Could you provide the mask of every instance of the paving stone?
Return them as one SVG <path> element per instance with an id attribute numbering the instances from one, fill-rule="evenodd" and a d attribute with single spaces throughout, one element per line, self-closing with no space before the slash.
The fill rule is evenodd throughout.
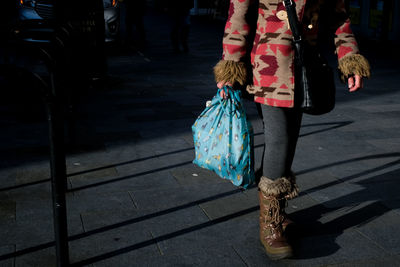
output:
<path id="1" fill-rule="evenodd" d="M 68 169 L 68 173 L 67 175 L 69 179 L 87 179 L 99 177 L 104 176 L 102 177 L 116 176 L 117 174 L 116 170 L 114 166 L 122 163 L 120 162 L 106 161 L 106 163 L 101 164 L 97 163 L 97 164 L 83 162 L 82 160 L 77 159 L 70 162 L 67 167 Z"/>
<path id="2" fill-rule="evenodd" d="M 324 200 L 324 205 L 329 207 L 346 206 L 351 204 L 369 201 L 378 201 L 394 199 L 398 198 L 398 180 L 397 180 L 399 169 L 391 172 L 386 173 L 371 177 L 367 179 L 359 180 L 355 182 L 348 182 L 340 183 L 319 191 L 310 193 L 311 196 L 321 202 Z"/>
<path id="3" fill-rule="evenodd" d="M 15 266 L 18 267 L 33 266 L 48 267 L 52 267 L 56 266 L 56 252 L 54 247 L 49 248 L 45 249 L 39 251 L 27 254 L 17 257 L 16 256 L 15 262 Z"/>
<path id="4" fill-rule="evenodd" d="M 288 260 L 284 260 L 274 261 L 270 260 L 266 254 L 265 250 L 259 239 L 258 231 L 254 236 L 248 238 L 243 242 L 239 242 L 232 245 L 236 253 L 240 255 L 240 256 L 246 264 L 246 266 L 269 266 L 274 267 L 285 266 L 289 266 L 287 263 Z"/>
<path id="5" fill-rule="evenodd" d="M 388 199 L 385 200 L 382 200 L 381 203 L 392 210 L 400 214 L 400 198 L 398 197 L 394 198 Z"/>
<path id="6" fill-rule="evenodd" d="M 93 194 L 99 193 L 100 194 L 106 194 L 114 192 L 125 192 L 131 190 L 146 190 L 152 188 L 155 190 L 159 190 L 162 188 L 175 188 L 178 184 L 177 180 L 171 175 L 168 170 L 158 171 L 151 170 L 139 173 L 134 173 L 130 175 L 126 175 L 117 177 L 107 180 L 101 180 L 101 181 L 75 188 L 73 192 L 74 195 L 83 195 L 88 193 Z"/>
<path id="7" fill-rule="evenodd" d="M 187 131 L 189 132 L 184 132 L 177 134 L 177 136 L 185 140 L 188 145 L 193 148 L 194 146 L 194 144 L 192 132 Z"/>
<path id="8" fill-rule="evenodd" d="M 288 215 L 295 221 L 295 216 L 293 216 L 297 213 L 301 213 L 303 217 L 298 216 L 296 217 L 300 220 L 304 218 L 311 217 L 310 214 L 306 214 L 308 213 L 303 211 L 305 211 L 312 210 L 312 206 L 313 207 L 320 205 L 316 200 L 312 198 L 307 194 L 300 194 L 299 196 L 293 199 L 288 201 L 288 204 L 286 209 L 285 210 Z"/>
<path id="9" fill-rule="evenodd" d="M 5 193 L 5 198 L 12 201 L 32 200 L 45 200 L 51 197 L 51 186 L 50 181 L 47 181 L 42 183 L 19 187 L 15 189 L 9 190 Z"/>
<path id="10" fill-rule="evenodd" d="M 183 254 L 178 253 L 170 255 L 163 256 L 165 264 L 164 266 L 217 266 L 221 265 L 230 266 L 246 266 L 245 262 L 237 255 L 231 247 L 209 246 L 205 245 L 201 247 L 196 247 L 193 249 L 188 248 L 187 252 Z"/>
<path id="11" fill-rule="evenodd" d="M 369 115 L 373 115 L 371 117 L 378 120 L 383 118 L 384 119 L 391 118 L 395 119 L 399 117 L 400 113 L 399 109 L 394 111 L 387 111 L 377 112 L 369 113 Z"/>
<path id="12" fill-rule="evenodd" d="M 398 195 L 398 190 L 395 190 L 399 187 L 399 182 L 398 178 L 400 173 L 400 169 L 399 166 L 394 166 L 398 168 L 391 170 L 386 170 L 386 172 L 364 179 L 360 180 L 354 182 L 364 187 L 374 195 L 378 195 L 380 199 L 395 199 Z"/>
<path id="13" fill-rule="evenodd" d="M 190 147 L 182 140 L 180 144 L 175 146 L 170 146 L 164 145 L 159 143 L 159 138 L 158 141 L 148 137 L 140 142 L 135 142 L 128 145 L 125 143 L 115 143 L 108 146 L 110 155 L 117 159 L 121 162 L 125 162 L 130 160 L 134 161 L 134 160 L 138 161 L 144 159 L 150 159 L 158 154 L 168 153 Z"/>
<path id="14" fill-rule="evenodd" d="M 215 219 L 209 222 L 212 226 L 208 227 L 206 238 L 210 238 L 214 237 L 215 241 L 209 240 L 204 240 L 211 244 L 215 242 L 216 243 L 222 243 L 225 245 L 234 246 L 234 244 L 246 244 L 249 239 L 259 238 L 259 209 L 258 205 L 248 208 L 237 210 L 233 213 L 227 215 L 223 217 Z M 220 237 L 216 240 L 215 237 Z M 203 230 L 206 231 L 207 227 Z"/>
<path id="15" fill-rule="evenodd" d="M 391 266 L 397 266 L 400 260 L 399 256 L 390 256 L 382 259 L 383 258 L 377 259 L 371 259 L 365 260 L 353 261 L 349 260 L 349 262 L 338 264 L 330 265 L 328 266 L 337 267 L 370 267 Z"/>
<path id="16" fill-rule="evenodd" d="M 6 245 L 4 246 L 0 246 L 0 256 L 15 252 L 15 245 Z M 15 260 L 14 258 L 10 258 L 10 259 L 1 260 L 0 262 L 0 266 L 3 267 L 14 267 L 15 265 Z"/>
<path id="17" fill-rule="evenodd" d="M 362 154 L 347 155 L 340 158 L 332 158 L 324 163 L 319 164 L 315 166 L 312 166 L 313 159 L 311 159 L 309 155 L 300 151 L 298 157 L 295 158 L 293 170 L 301 169 L 297 172 L 306 176 L 315 176 L 309 172 L 315 170 L 324 172 L 320 176 L 335 177 L 342 181 L 356 182 L 371 178 L 377 175 L 386 173 L 387 172 L 396 169 L 396 155 L 392 153 Z M 305 160 L 306 157 L 310 159 Z"/>
<path id="18" fill-rule="evenodd" d="M 344 181 L 350 181 L 355 182 L 364 180 L 389 171 L 394 170 L 398 167 L 398 158 L 396 157 L 397 153 L 381 153 L 375 154 L 356 154 L 348 155 L 340 160 L 327 164 L 327 170 L 334 176 L 339 178 Z"/>
<path id="19" fill-rule="evenodd" d="M 71 183 L 72 189 L 87 185 L 88 185 L 105 181 L 111 180 L 116 177 L 118 177 L 118 173 L 116 169 L 112 167 L 98 170 L 95 170 L 100 167 L 93 167 L 93 171 L 87 170 L 78 173 L 81 173 L 79 174 L 73 175 L 68 178 Z"/>
<path id="20" fill-rule="evenodd" d="M 342 233 L 334 235 L 323 235 L 304 237 L 295 245 L 295 258 L 289 262 L 286 266 L 323 266 L 336 264 L 346 262 L 350 259 L 355 260 L 375 259 L 390 256 L 373 242 L 356 232 L 352 231 L 346 231 Z"/>
<path id="21" fill-rule="evenodd" d="M 338 183 L 328 184 L 329 186 L 325 185 L 321 188 L 317 190 L 313 189 L 313 191 L 307 194 L 319 202 L 324 204 L 326 206 L 335 206 L 335 204 L 340 206 L 342 203 L 338 204 L 338 199 L 344 198 L 352 201 L 346 204 L 357 203 L 361 202 L 364 200 L 368 200 L 368 193 L 363 186 L 358 185 L 350 183 L 342 183 Z"/>
<path id="22" fill-rule="evenodd" d="M 380 221 L 380 217 L 389 212 L 391 210 L 378 202 L 369 201 L 371 202 L 362 203 L 357 205 L 342 207 L 331 208 L 320 204 L 301 210 L 295 212 L 290 214 L 290 218 L 294 219 L 297 223 L 298 230 L 295 233 L 299 234 L 304 237 L 313 236 L 319 236 L 336 234 L 340 234 L 346 231 L 357 231 L 358 228 L 363 226 L 365 223 L 376 220 Z M 399 214 L 395 212 L 397 216 Z"/>
<path id="23" fill-rule="evenodd" d="M 182 138 L 178 138 L 168 136 L 167 140 L 166 142 L 165 138 L 161 139 L 155 139 L 151 140 L 156 144 L 156 149 L 154 150 L 155 154 L 160 156 L 171 152 L 172 151 L 187 149 L 192 148 L 192 146 L 188 145 L 184 139 Z"/>
<path id="24" fill-rule="evenodd" d="M 164 128 L 152 129 L 148 129 L 142 128 L 140 131 L 141 136 L 143 136 L 148 139 L 159 139 L 162 135 L 166 138 L 170 137 L 184 139 L 187 143 L 187 136 L 191 136 L 192 134 L 191 128 L 195 120 L 196 119 L 183 119 L 181 120 L 167 121 L 161 122 Z M 164 140 L 163 143 L 155 144 L 158 146 L 163 146 Z M 176 150 L 176 147 L 172 150 Z M 184 146 L 187 147 L 187 144 Z M 194 146 L 189 146 L 192 147 Z"/>
<path id="25" fill-rule="evenodd" d="M 2 230 L 1 232 L 0 230 L 0 247 L 6 247 L 10 245 L 11 244 L 15 244 L 17 229 L 18 231 L 16 224 L 15 226 L 15 222 L 6 222 L 8 223 L 3 223 L 0 225 Z"/>
<path id="26" fill-rule="evenodd" d="M 356 140 L 362 140 L 377 139 L 398 138 L 400 137 L 399 131 L 400 129 L 399 127 L 393 127 L 393 126 L 390 128 L 386 128 L 364 129 L 366 130 L 355 129 L 351 131 L 341 131 L 341 129 L 335 132 L 335 137 L 339 139 L 342 138 L 342 139 L 347 141 Z"/>
<path id="27" fill-rule="evenodd" d="M 326 153 L 322 154 L 320 150 L 324 149 L 318 143 L 310 141 L 301 138 L 298 142 L 297 150 L 295 155 L 294 160 L 292 167 L 296 174 L 298 172 L 304 173 L 304 169 L 308 171 L 316 169 L 322 169 L 326 167 L 328 162 L 329 163 L 333 161 L 332 156 L 335 154 Z"/>
<path id="28" fill-rule="evenodd" d="M 316 170 L 308 169 L 310 170 L 300 170 L 298 175 L 296 175 L 296 182 L 301 190 L 301 194 L 308 193 L 317 192 L 322 189 L 332 187 L 330 186 L 343 182 L 339 180 L 334 176 L 325 170 L 324 169 L 320 170 Z"/>
<path id="29" fill-rule="evenodd" d="M 50 165 L 46 163 L 46 166 L 36 166 L 32 167 L 30 166 L 25 168 L 21 168 L 17 173 L 15 178 L 16 180 L 16 184 L 19 185 L 23 185 L 29 183 L 50 179 Z"/>
<path id="30" fill-rule="evenodd" d="M 95 234 L 70 242 L 71 262 L 74 263 L 89 260 L 94 262 L 85 262 L 85 266 L 89 263 L 96 263 L 96 267 L 98 261 L 111 258 L 113 256 L 117 256 L 124 253 L 130 252 L 130 255 L 145 255 L 151 258 L 153 256 L 159 255 L 159 251 L 156 244 L 149 242 L 152 238 L 150 232 L 134 224 L 128 225 L 109 230 L 104 232 Z M 115 266 L 122 266 L 120 265 L 112 265 Z"/>
<path id="31" fill-rule="evenodd" d="M 176 168 L 170 171 L 170 172 L 179 183 L 181 185 L 192 185 L 199 184 L 204 185 L 210 183 L 226 183 L 227 181 L 219 177 L 218 175 L 211 171 L 200 167 L 194 164 L 189 164 L 189 165 Z"/>
<path id="32" fill-rule="evenodd" d="M 100 229 L 108 229 L 111 224 L 111 226 L 118 225 L 130 224 L 131 221 L 135 222 L 144 214 L 140 213 L 136 210 L 126 210 L 122 211 L 103 211 L 85 212 L 81 213 L 81 217 L 84 229 L 86 232 L 91 231 L 96 231 Z"/>
<path id="33" fill-rule="evenodd" d="M 90 171 L 96 170 L 100 168 L 100 170 L 106 169 L 105 167 L 115 164 L 119 163 L 120 158 L 117 158 L 112 154 L 103 149 L 96 151 L 85 151 L 67 156 L 66 161 L 67 173 L 70 177 L 78 173 L 90 173 Z"/>
<path id="34" fill-rule="evenodd" d="M 116 212 L 120 211 L 122 212 L 128 210 L 136 210 L 135 205 L 132 199 L 127 191 L 123 192 L 115 192 L 100 194 L 89 192 L 83 194 L 79 194 L 72 196 L 67 199 L 67 207 L 69 213 L 77 213 L 77 214 L 89 212 L 106 211 L 112 211 Z"/>
<path id="35" fill-rule="evenodd" d="M 386 213 L 378 214 L 371 214 L 375 215 L 375 219 L 366 221 L 356 228 L 357 230 L 374 242 L 375 242 L 382 248 L 386 251 L 393 255 L 396 254 L 400 254 L 400 242 L 398 238 L 399 232 L 398 226 L 400 222 L 400 215 L 396 212 L 387 209 Z M 380 215 L 378 219 L 377 215 Z"/>
<path id="36" fill-rule="evenodd" d="M 212 258 L 219 259 L 215 263 L 216 265 L 229 264 L 229 261 L 220 261 L 219 256 L 222 252 L 225 256 L 228 251 L 229 253 L 230 257 L 235 259 L 233 267 L 240 262 L 242 264 L 246 264 L 233 249 L 232 244 L 235 242 L 239 242 L 238 239 L 243 240 L 242 234 L 238 234 L 238 230 L 239 228 L 241 233 L 247 233 L 248 229 L 255 229 L 254 233 L 259 231 L 254 228 L 254 224 L 250 225 L 246 220 L 240 217 L 233 220 L 230 220 L 226 222 L 213 224 L 215 222 L 206 223 L 205 227 L 201 224 L 188 229 L 195 230 L 160 242 L 160 249 L 164 255 L 189 255 L 193 252 L 198 252 L 205 251 L 205 255 L 198 253 L 195 259 L 197 258 L 206 264 L 208 259 Z"/>
<path id="37" fill-rule="evenodd" d="M 171 170 L 178 166 L 186 165 L 191 163 L 190 158 L 185 158 L 187 157 L 175 159 L 175 153 L 168 158 L 171 160 L 164 160 L 165 156 L 161 157 L 155 156 L 149 157 L 142 160 L 134 161 L 134 162 L 117 166 L 116 169 L 119 175 L 134 175 L 152 173 L 156 173 L 160 171 Z M 189 153 L 193 153 L 190 150 Z M 172 162 L 172 158 L 174 159 Z"/>
<path id="38" fill-rule="evenodd" d="M 46 199 L 40 200 L 28 200 L 30 199 L 22 200 L 18 200 L 16 203 L 16 221 L 39 220 L 46 220 L 52 217 L 52 200 L 50 196 Z"/>
<path id="39" fill-rule="evenodd" d="M 320 137 L 320 138 L 326 136 L 330 136 L 331 133 L 342 132 L 343 129 L 347 129 L 348 128 L 355 123 L 351 120 L 350 119 L 346 120 L 343 119 L 339 120 L 338 119 L 326 120 L 326 119 L 322 121 L 316 120 L 304 120 L 302 124 L 302 126 L 300 130 L 300 137 L 312 136 L 312 135 Z"/>
<path id="40" fill-rule="evenodd" d="M 227 196 L 227 197 L 217 199 L 206 203 L 200 204 L 200 206 L 204 211 L 209 218 L 214 219 L 218 218 L 234 213 L 235 211 L 247 209 L 259 205 L 256 201 L 255 203 L 253 198 L 249 198 L 247 194 L 244 194 L 240 192 L 239 193 Z"/>
<path id="41" fill-rule="evenodd" d="M 245 189 L 246 190 L 240 189 L 242 194 L 246 195 L 247 198 L 253 203 L 259 204 L 258 203 L 258 186 L 255 184 L 254 184 Z"/>
<path id="42" fill-rule="evenodd" d="M 325 140 L 321 140 L 321 142 L 316 144 L 319 146 L 310 147 L 315 149 L 308 152 L 309 153 L 315 153 L 314 157 L 322 158 L 326 162 L 330 161 L 334 155 L 350 155 L 353 153 L 361 153 L 366 154 L 379 153 L 380 149 L 372 145 L 361 139 L 356 140 L 352 140 L 338 139 L 330 138 Z"/>
<path id="43" fill-rule="evenodd" d="M 344 126 L 345 127 L 338 128 L 344 133 L 357 131 L 370 131 L 374 130 L 378 133 L 380 129 L 388 130 L 392 129 L 393 132 L 393 120 L 388 118 L 387 119 L 383 118 L 382 117 L 379 121 L 379 125 L 378 126 L 375 119 L 367 119 L 363 118 L 365 119 L 359 119 L 354 121 L 349 124 Z"/>
<path id="44" fill-rule="evenodd" d="M 36 246 L 45 243 L 50 242 L 54 240 L 54 228 L 52 203 L 50 199 L 46 201 L 45 200 L 39 201 L 40 200 L 31 201 L 23 201 L 17 202 L 16 213 L 16 223 L 12 229 L 13 234 L 10 240 L 16 243 L 18 250 Z M 83 226 L 79 214 L 67 212 L 67 219 L 68 231 L 70 235 L 78 234 L 83 232 Z"/>
<path id="45" fill-rule="evenodd" d="M 195 251 L 188 251 L 183 254 L 169 254 L 158 256 L 136 255 L 132 253 L 127 253 L 119 256 L 118 258 L 106 260 L 95 264 L 95 266 L 128 266 L 134 262 L 139 262 L 143 266 L 193 266 L 218 266 L 222 265 L 231 266 L 246 266 L 240 258 L 233 254 L 232 249 L 228 248 L 212 247 L 202 247 L 204 248 L 199 248 Z"/>
<path id="46" fill-rule="evenodd" d="M 1 169 L 0 172 L 0 179 L 1 185 L 0 189 L 16 186 L 16 179 L 18 171 L 18 169 L 10 168 L 6 169 Z"/>
<path id="47" fill-rule="evenodd" d="M 0 225 L 4 225 L 11 222 L 11 223 L 15 222 L 16 212 L 16 205 L 15 201 L 2 200 L 0 203 Z"/>
<path id="48" fill-rule="evenodd" d="M 106 143 L 106 148 L 108 153 L 115 163 L 121 162 L 125 162 L 134 160 L 138 160 L 151 157 L 155 155 L 153 148 L 154 144 L 149 145 L 151 142 L 151 140 L 147 139 L 139 141 L 126 142 L 126 140 L 121 141 L 116 139 L 117 140 L 110 141 Z M 147 138 L 147 135 L 141 135 Z"/>
<path id="49" fill-rule="evenodd" d="M 203 185 L 177 186 L 178 187 L 164 188 L 163 190 L 155 189 L 131 191 L 131 193 L 139 209 L 143 211 L 147 210 L 156 211 L 173 208 L 181 206 L 193 205 L 197 205 L 204 202 L 223 197 L 227 195 L 239 192 L 239 190 L 229 183 L 219 183 L 217 184 L 210 184 L 206 187 Z"/>
<path id="50" fill-rule="evenodd" d="M 189 233 L 196 231 L 198 226 L 200 226 L 209 221 L 209 219 L 203 211 L 202 209 L 197 206 L 192 206 L 186 208 L 178 209 L 170 212 L 151 213 L 152 217 L 148 219 L 142 223 L 146 225 L 146 229 L 149 229 L 153 236 L 162 239 L 159 243 L 164 243 L 171 239 L 176 237 L 185 236 L 187 231 Z M 160 247 L 161 253 L 165 253 L 164 248 L 163 246 Z"/>
<path id="51" fill-rule="evenodd" d="M 188 149 L 183 149 L 177 153 L 170 154 L 169 152 L 164 153 L 157 157 L 158 161 L 161 166 L 169 164 L 170 165 L 180 165 L 185 164 L 185 166 L 187 165 L 191 165 L 190 163 L 192 162 L 195 157 L 195 153 L 194 149 L 190 148 L 186 148 Z"/>
<path id="52" fill-rule="evenodd" d="M 396 152 L 400 151 L 400 138 L 386 138 L 382 140 L 378 139 L 370 140 L 366 140 L 366 142 L 382 149 L 392 152 Z"/>
<path id="53" fill-rule="evenodd" d="M 159 254 L 153 253 L 155 254 L 149 255 L 152 253 L 140 253 L 141 249 L 128 252 L 124 252 L 114 257 L 107 258 L 100 261 L 96 261 L 93 265 L 95 267 L 103 267 L 116 266 L 114 267 L 123 266 L 130 266 L 134 265 L 138 263 L 143 266 L 164 266 L 160 263 L 162 258 Z"/>
<path id="54" fill-rule="evenodd" d="M 385 208 L 375 201 L 366 201 L 359 203 L 353 203 L 351 202 L 347 203 L 347 206 L 337 206 L 333 207 L 330 205 L 326 208 L 319 209 L 318 205 L 316 210 L 320 209 L 320 212 L 315 212 L 313 217 L 320 216 L 318 222 L 322 224 L 333 224 L 333 222 L 339 221 L 342 223 L 337 227 L 333 226 L 332 232 L 336 229 L 342 230 L 342 228 L 347 227 L 357 227 L 360 223 L 363 224 L 362 219 L 366 219 L 371 220 L 375 219 L 380 215 L 388 211 L 390 209 Z M 308 207 L 310 211 L 314 209 L 313 207 Z M 356 215 L 359 216 L 359 220 L 357 220 Z M 322 206 L 326 207 L 325 202 Z M 302 213 L 306 210 L 302 210 L 300 212 Z"/>

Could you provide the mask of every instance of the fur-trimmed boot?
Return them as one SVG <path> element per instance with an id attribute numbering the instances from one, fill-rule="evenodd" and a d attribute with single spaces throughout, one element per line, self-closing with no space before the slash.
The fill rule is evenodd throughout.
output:
<path id="1" fill-rule="evenodd" d="M 287 201 L 294 198 L 298 196 L 299 190 L 299 189 L 296 182 L 296 178 L 293 172 L 290 172 L 290 173 L 286 179 L 290 182 L 291 186 L 289 192 L 280 200 L 280 204 L 281 212 L 284 218 L 283 222 L 282 223 L 283 230 L 284 232 L 289 225 L 295 223 L 289 219 L 286 214 L 285 209 L 287 206 Z"/>
<path id="2" fill-rule="evenodd" d="M 284 211 L 286 203 L 286 199 L 292 198 L 297 195 L 298 190 L 297 188 L 290 178 L 283 177 L 273 181 L 263 176 L 260 181 L 259 185 L 260 215 L 260 240 L 264 246 L 267 254 L 272 260 L 275 260 L 292 257 L 293 253 L 292 249 L 285 236 L 283 226 L 285 220 Z"/>

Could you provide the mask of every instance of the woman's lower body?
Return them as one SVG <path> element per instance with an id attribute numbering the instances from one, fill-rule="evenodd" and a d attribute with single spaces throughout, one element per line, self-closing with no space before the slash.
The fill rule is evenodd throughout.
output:
<path id="1" fill-rule="evenodd" d="M 300 129 L 302 117 L 302 112 L 297 108 L 284 108 L 262 105 L 258 107 L 262 114 L 264 129 L 265 144 L 262 165 L 262 176 L 259 183 L 260 215 L 260 239 L 265 248 L 268 255 L 271 259 L 280 259 L 292 256 L 292 248 L 288 243 L 285 234 L 286 227 L 292 222 L 286 217 L 285 210 L 287 200 L 297 196 L 298 190 L 294 175 L 291 171 L 291 167 L 293 160 Z"/>

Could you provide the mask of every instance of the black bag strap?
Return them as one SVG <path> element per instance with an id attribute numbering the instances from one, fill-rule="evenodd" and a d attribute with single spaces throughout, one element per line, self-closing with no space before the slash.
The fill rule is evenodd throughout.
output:
<path id="1" fill-rule="evenodd" d="M 302 36 L 302 28 L 300 24 L 297 14 L 295 1 L 291 0 L 283 0 L 283 3 L 286 9 L 288 20 L 293 37 L 293 43 L 295 50 L 297 53 L 296 55 L 297 61 L 295 61 L 298 65 L 302 66 L 303 71 L 305 71 L 304 68 L 304 46 Z"/>
<path id="2" fill-rule="evenodd" d="M 301 42 L 302 40 L 302 29 L 297 15 L 296 6 L 295 2 L 292 0 L 283 0 L 283 3 L 286 9 L 288 20 L 295 44 L 297 42 Z"/>

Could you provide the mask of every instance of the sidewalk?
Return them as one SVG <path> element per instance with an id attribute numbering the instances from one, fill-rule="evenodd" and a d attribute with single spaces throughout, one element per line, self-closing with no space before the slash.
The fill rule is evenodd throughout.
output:
<path id="1" fill-rule="evenodd" d="M 220 57 L 223 25 L 195 19 L 190 36 L 190 54 L 171 55 L 168 26 L 163 18 L 151 14 L 146 18 L 150 49 L 144 53 L 118 51 L 111 48 L 109 60 L 110 81 L 105 87 L 89 93 L 80 101 L 77 136 L 80 147 L 68 154 L 67 162 L 69 190 L 67 200 L 71 262 L 79 266 L 350 266 L 398 266 L 400 261 L 400 197 L 398 193 L 400 186 L 400 68 L 389 58 L 381 58 L 375 53 L 370 59 L 375 67 L 372 79 L 365 82 L 365 89 L 355 94 L 348 94 L 343 85 L 338 83 L 337 107 L 332 113 L 322 116 L 305 116 L 293 169 L 297 175 L 301 196 L 289 202 L 288 213 L 298 223 L 299 233 L 294 245 L 297 254 L 294 259 L 273 262 L 268 259 L 258 238 L 258 204 L 256 187 L 243 191 L 206 170 L 198 168 L 191 163 L 194 155 L 191 126 L 216 90 L 211 69 Z M 51 198 L 45 121 L 22 123 L 6 113 L 0 116 L 1 133 L 0 164 L 0 266 L 54 266 L 55 260 Z M 262 125 L 253 103 L 246 102 L 247 112 L 251 119 L 255 133 L 256 166 L 260 165 L 263 144 Z"/>

